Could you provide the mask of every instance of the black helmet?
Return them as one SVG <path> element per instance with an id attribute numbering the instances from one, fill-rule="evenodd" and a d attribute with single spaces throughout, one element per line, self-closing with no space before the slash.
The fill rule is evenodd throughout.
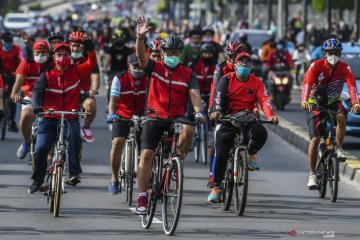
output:
<path id="1" fill-rule="evenodd" d="M 59 40 L 64 41 L 64 37 L 61 32 L 50 32 L 48 39 L 48 42 L 50 42 L 55 39 L 61 39 Z"/>
<path id="2" fill-rule="evenodd" d="M 200 49 L 200 51 L 201 53 L 207 51 L 214 53 L 216 52 L 215 47 L 214 48 L 213 44 L 203 44 Z"/>
<path id="3" fill-rule="evenodd" d="M 179 36 L 172 35 L 165 37 L 161 42 L 161 50 L 165 50 L 169 49 L 174 50 L 182 50 L 184 43 L 182 39 Z"/>
<path id="4" fill-rule="evenodd" d="M 3 33 L 1 37 L 5 42 L 13 42 L 13 34 L 11 32 L 7 31 Z"/>

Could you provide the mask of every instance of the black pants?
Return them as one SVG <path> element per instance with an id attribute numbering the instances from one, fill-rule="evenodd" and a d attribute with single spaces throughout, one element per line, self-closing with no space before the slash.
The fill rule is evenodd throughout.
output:
<path id="1" fill-rule="evenodd" d="M 13 75 L 8 74 L 4 74 L 3 76 L 4 86 L 8 85 L 8 88 L 5 88 L 4 96 L 6 96 L 10 98 L 11 93 L 15 82 L 15 76 Z M 10 119 L 11 123 L 15 123 L 16 108 L 17 106 L 15 102 L 10 101 Z"/>
<path id="2" fill-rule="evenodd" d="M 212 171 L 215 183 L 219 184 L 223 181 L 226 166 L 230 151 L 234 144 L 235 137 L 237 132 L 239 132 L 239 129 L 229 123 L 224 123 L 217 125 L 215 133 L 215 161 L 213 164 L 213 171 Z M 255 154 L 262 148 L 265 143 L 267 139 L 267 132 L 265 128 L 262 124 L 258 123 L 249 123 L 244 129 L 245 143 L 248 144 L 248 150 L 249 154 Z"/>

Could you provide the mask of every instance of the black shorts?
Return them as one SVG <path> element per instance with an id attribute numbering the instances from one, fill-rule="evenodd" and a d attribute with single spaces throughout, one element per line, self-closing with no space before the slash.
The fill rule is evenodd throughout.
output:
<path id="1" fill-rule="evenodd" d="M 149 149 L 155 151 L 156 148 L 161 139 L 161 137 L 164 131 L 171 131 L 171 127 L 174 123 L 171 121 L 151 120 L 150 120 L 143 123 L 141 139 L 141 150 L 145 149 Z"/>
<path id="2" fill-rule="evenodd" d="M 130 125 L 126 123 L 122 122 L 114 122 L 112 128 L 112 139 L 116 138 L 117 137 L 122 137 L 127 138 L 129 134 L 130 130 Z"/>
<path id="3" fill-rule="evenodd" d="M 322 121 L 326 113 L 318 111 L 313 111 L 309 112 L 306 112 L 308 128 L 309 128 L 309 135 L 310 139 L 317 137 L 324 136 L 325 134 L 325 129 L 324 124 Z M 326 106 L 327 109 L 334 111 L 337 113 L 343 113 L 344 111 L 343 107 L 341 102 L 339 101 Z M 336 121 L 335 124 L 336 126 Z"/>

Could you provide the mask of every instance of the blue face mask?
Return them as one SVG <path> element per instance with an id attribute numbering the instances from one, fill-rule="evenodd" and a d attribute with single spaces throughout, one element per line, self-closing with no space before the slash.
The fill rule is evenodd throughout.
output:
<path id="1" fill-rule="evenodd" d="M 237 66 L 237 73 L 240 77 L 244 78 L 249 76 L 250 75 L 250 71 L 251 71 L 250 67 L 243 66 L 239 66 L 238 68 Z"/>
<path id="2" fill-rule="evenodd" d="M 6 51 L 6 52 L 10 51 L 13 45 L 13 43 L 9 42 L 5 42 L 3 46 L 4 51 Z"/>
<path id="3" fill-rule="evenodd" d="M 174 56 L 165 56 L 164 58 L 164 62 L 167 66 L 171 68 L 175 68 L 180 62 L 180 57 Z"/>
<path id="4" fill-rule="evenodd" d="M 283 50 L 284 48 L 284 46 L 280 44 L 278 44 L 277 47 L 278 50 Z"/>
<path id="5" fill-rule="evenodd" d="M 82 53 L 82 52 L 77 53 L 75 52 L 71 52 L 71 57 L 75 59 L 77 59 L 83 56 Z"/>

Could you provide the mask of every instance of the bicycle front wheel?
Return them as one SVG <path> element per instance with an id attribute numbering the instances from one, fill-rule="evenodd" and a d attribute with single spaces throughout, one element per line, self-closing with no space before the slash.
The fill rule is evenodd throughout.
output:
<path id="1" fill-rule="evenodd" d="M 234 176 L 237 176 L 236 179 L 234 177 L 235 195 L 235 210 L 238 216 L 242 216 L 244 212 L 246 205 L 247 198 L 248 184 L 248 165 L 247 161 L 248 157 L 249 157 L 247 153 L 246 154 L 242 154 L 241 158 L 237 165 L 238 165 L 236 169 L 234 169 Z"/>
<path id="2" fill-rule="evenodd" d="M 315 170 L 316 172 L 318 188 L 319 196 L 320 198 L 324 198 L 326 194 L 327 176 L 327 169 L 325 163 L 321 159 L 317 166 Z"/>
<path id="3" fill-rule="evenodd" d="M 60 206 L 62 190 L 62 184 L 63 172 L 63 168 L 62 166 L 58 166 L 56 170 L 54 187 L 55 185 L 54 194 L 54 217 L 58 217 L 59 215 L 60 210 Z"/>
<path id="4" fill-rule="evenodd" d="M 134 160 L 135 153 L 134 144 L 132 141 L 129 145 L 128 143 L 128 152 L 129 150 L 128 158 L 130 158 L 126 161 L 129 161 L 129 171 L 127 174 L 127 179 L 128 177 L 127 184 L 128 184 L 127 187 L 128 205 L 130 206 L 132 205 L 133 193 L 134 174 L 134 164 L 135 158 Z"/>
<path id="5" fill-rule="evenodd" d="M 203 164 L 207 164 L 208 154 L 208 131 L 207 122 L 201 124 L 201 129 L 202 127 L 201 134 L 201 150 L 203 162 Z"/>
<path id="6" fill-rule="evenodd" d="M 4 111 L 4 116 L 1 121 L 0 123 L 1 125 L 1 140 L 5 140 L 6 134 L 6 127 L 7 127 L 10 116 L 10 99 L 6 97 L 5 97 L 3 101 Z"/>
<path id="7" fill-rule="evenodd" d="M 199 162 L 200 154 L 201 143 L 200 140 L 201 136 L 200 133 L 201 135 L 201 130 L 200 130 L 201 128 L 197 125 L 195 128 L 194 141 L 193 146 L 194 144 L 194 154 L 195 162 L 197 163 Z"/>
<path id="8" fill-rule="evenodd" d="M 50 179 L 49 187 L 48 192 L 48 197 L 47 195 L 48 199 L 49 207 L 49 212 L 53 212 L 54 210 L 54 197 L 55 181 L 55 176 L 52 172 L 49 177 Z"/>
<path id="9" fill-rule="evenodd" d="M 330 193 L 330 198 L 332 202 L 336 202 L 338 193 L 338 189 L 339 173 L 339 163 L 337 157 L 334 155 L 333 155 L 329 158 L 328 167 L 328 181 Z"/>
<path id="10" fill-rule="evenodd" d="M 163 228 L 166 235 L 171 235 L 175 232 L 178 222 L 180 214 L 182 201 L 183 185 L 183 172 L 180 157 L 174 157 L 171 162 L 167 165 L 166 170 L 165 182 L 162 190 L 163 192 L 162 218 L 163 222 Z"/>

